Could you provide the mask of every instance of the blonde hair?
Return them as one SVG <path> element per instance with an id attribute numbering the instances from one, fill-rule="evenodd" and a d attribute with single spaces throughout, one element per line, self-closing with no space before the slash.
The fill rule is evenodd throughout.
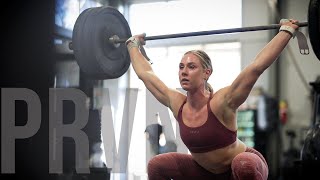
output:
<path id="1" fill-rule="evenodd" d="M 189 50 L 191 51 L 187 51 L 184 55 L 188 54 L 192 54 L 196 56 L 200 59 L 202 67 L 205 69 L 210 69 L 212 73 L 212 63 L 210 57 L 209 58 L 208 54 L 201 50 Z M 213 89 L 211 85 L 207 82 L 208 80 L 207 78 L 206 81 L 206 89 L 211 92 L 213 92 Z"/>

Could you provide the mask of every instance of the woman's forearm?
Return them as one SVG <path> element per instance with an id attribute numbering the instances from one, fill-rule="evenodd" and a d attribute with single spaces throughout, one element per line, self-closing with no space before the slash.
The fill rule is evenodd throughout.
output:
<path id="1" fill-rule="evenodd" d="M 136 47 L 134 47 L 129 50 L 129 51 L 131 62 L 135 72 L 136 72 L 137 76 L 141 79 L 141 78 L 145 72 L 152 71 L 152 68 L 150 64 L 145 57 L 141 54 L 140 50 Z"/>
<path id="2" fill-rule="evenodd" d="M 268 68 L 274 61 L 276 61 L 279 56 L 288 43 L 292 37 L 289 33 L 282 31 L 281 31 L 262 49 L 256 57 L 254 63 L 257 70 L 262 72 Z"/>

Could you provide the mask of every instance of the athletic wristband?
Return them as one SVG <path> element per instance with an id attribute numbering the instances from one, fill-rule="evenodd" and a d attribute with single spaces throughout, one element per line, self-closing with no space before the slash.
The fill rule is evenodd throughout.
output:
<path id="1" fill-rule="evenodd" d="M 141 44 L 140 45 L 140 41 L 139 41 L 134 37 L 130 37 L 125 43 L 128 49 L 129 52 L 130 50 L 130 49 L 134 47 L 138 47 L 139 48 Z"/>
<path id="2" fill-rule="evenodd" d="M 295 29 L 290 26 L 286 25 L 282 25 L 279 30 L 279 32 L 282 31 L 284 31 L 288 33 L 294 38 L 296 33 L 295 31 L 297 31 Z"/>
<path id="3" fill-rule="evenodd" d="M 280 22 L 280 24 L 287 23 L 285 22 L 290 22 L 290 20 L 288 19 L 281 19 Z"/>

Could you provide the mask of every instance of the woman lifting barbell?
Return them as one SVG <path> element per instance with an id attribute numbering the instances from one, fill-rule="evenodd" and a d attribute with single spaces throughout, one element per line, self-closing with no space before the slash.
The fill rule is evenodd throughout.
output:
<path id="1" fill-rule="evenodd" d="M 293 36 L 298 28 L 296 20 L 282 20 L 280 23 L 281 27 L 278 34 L 261 50 L 252 63 L 245 68 L 230 85 L 214 92 L 211 86 L 207 82 L 212 72 L 212 67 L 210 58 L 206 53 L 200 50 L 190 50 L 184 54 L 179 65 L 179 79 L 181 87 L 188 93 L 186 95 L 174 89 L 168 87 L 154 74 L 150 64 L 145 56 L 141 53 L 142 47 L 145 43 L 144 39 L 145 35 L 137 35 L 130 38 L 126 42 L 133 68 L 137 75 L 144 83 L 146 87 L 155 97 L 162 104 L 170 108 L 179 124 L 181 138 L 192 154 L 185 154 L 173 152 L 157 155 L 150 160 L 148 164 L 148 177 L 150 180 L 183 179 L 238 179 L 243 179 L 247 180 L 252 179 L 266 180 L 268 177 L 268 164 L 262 155 L 256 150 L 245 145 L 242 141 L 237 138 L 237 126 L 236 117 L 237 109 L 247 98 L 255 83 L 259 77 L 278 57 Z"/>

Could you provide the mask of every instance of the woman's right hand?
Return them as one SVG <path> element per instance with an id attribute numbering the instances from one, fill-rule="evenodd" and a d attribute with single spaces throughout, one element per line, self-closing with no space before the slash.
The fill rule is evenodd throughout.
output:
<path id="1" fill-rule="evenodd" d="M 289 35 L 290 33 L 292 37 L 295 37 L 296 33 L 297 30 L 299 29 L 298 22 L 297 20 L 289 19 L 281 19 L 279 24 L 282 26 L 280 27 L 279 31 L 284 31 L 289 33 Z"/>
<path id="2" fill-rule="evenodd" d="M 127 40 L 125 44 L 127 45 L 128 49 L 130 49 L 132 47 L 140 47 L 141 45 L 145 45 L 145 39 L 144 39 L 146 35 L 144 32 L 143 34 L 141 34 L 135 35 L 131 37 Z"/>
<path id="3" fill-rule="evenodd" d="M 134 35 L 133 37 L 137 38 L 141 45 L 145 45 L 147 43 L 145 41 L 146 33 L 141 33 L 143 34 Z"/>
<path id="4" fill-rule="evenodd" d="M 291 27 L 295 29 L 296 30 L 300 27 L 297 25 L 299 21 L 298 20 L 290 19 L 283 19 L 281 20 L 280 21 L 280 25 L 286 25 Z"/>

